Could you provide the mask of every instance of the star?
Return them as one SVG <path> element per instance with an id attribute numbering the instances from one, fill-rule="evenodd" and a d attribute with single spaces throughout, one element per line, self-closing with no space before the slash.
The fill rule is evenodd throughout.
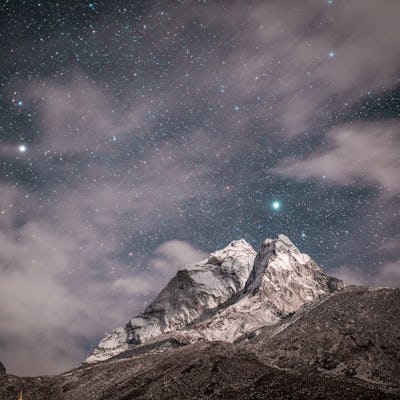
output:
<path id="1" fill-rule="evenodd" d="M 274 200 L 271 205 L 273 210 L 277 210 L 276 211 L 280 209 L 281 207 L 281 202 L 278 200 Z"/>
<path id="2" fill-rule="evenodd" d="M 330 51 L 329 53 L 329 57 L 332 58 L 334 58 L 336 54 L 334 51 Z"/>
<path id="3" fill-rule="evenodd" d="M 25 153 L 27 150 L 27 146 L 23 144 L 20 144 L 18 147 L 18 151 L 21 153 Z"/>

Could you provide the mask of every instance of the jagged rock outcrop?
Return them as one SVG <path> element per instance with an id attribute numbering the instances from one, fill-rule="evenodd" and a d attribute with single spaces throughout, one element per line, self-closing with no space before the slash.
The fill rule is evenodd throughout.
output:
<path id="1" fill-rule="evenodd" d="M 211 254 L 209 258 L 180 270 L 143 313 L 133 318 L 123 327 L 117 328 L 105 337 L 87 360 L 87 362 L 98 362 L 119 354 L 137 345 L 156 340 L 161 341 L 166 339 L 177 340 L 185 344 L 201 341 L 213 341 L 218 340 L 231 342 L 243 335 L 263 326 L 276 324 L 284 316 L 299 309 L 302 305 L 343 287 L 341 280 L 330 277 L 306 254 L 302 254 L 292 242 L 284 235 L 280 235 L 275 239 L 266 239 L 257 255 L 253 248 L 245 240 L 234 241 L 225 248 Z"/>
<path id="2" fill-rule="evenodd" d="M 305 254 L 302 254 L 296 246 L 285 235 L 279 235 L 276 240 L 269 239 L 265 240 L 256 258 L 253 270 L 243 293 L 247 293 L 259 303 L 270 302 L 283 314 L 294 312 L 305 303 L 312 301 L 323 295 L 343 288 L 343 284 L 339 279 L 328 276 L 317 264 L 312 258 Z"/>
<path id="3" fill-rule="evenodd" d="M 6 374 L 6 370 L 3 364 L 0 362 L 0 375 L 2 375 Z"/>

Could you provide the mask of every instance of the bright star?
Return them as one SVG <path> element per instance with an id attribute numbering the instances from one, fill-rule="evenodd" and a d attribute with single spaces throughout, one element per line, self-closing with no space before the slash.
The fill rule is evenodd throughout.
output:
<path id="1" fill-rule="evenodd" d="M 18 146 L 18 151 L 21 153 L 25 153 L 27 150 L 27 146 L 23 144 L 22 144 Z"/>
<path id="2" fill-rule="evenodd" d="M 336 54 L 334 54 L 336 53 L 332 51 L 329 53 L 329 57 L 332 58 L 334 58 Z"/>
<path id="3" fill-rule="evenodd" d="M 18 106 L 22 106 L 23 105 L 23 101 L 19 100 L 21 101 L 18 101 L 17 105 L 18 103 Z"/>
<path id="4" fill-rule="evenodd" d="M 275 201 L 272 202 L 272 208 L 275 210 L 279 210 L 281 208 L 281 204 L 280 201 L 275 200 Z"/>

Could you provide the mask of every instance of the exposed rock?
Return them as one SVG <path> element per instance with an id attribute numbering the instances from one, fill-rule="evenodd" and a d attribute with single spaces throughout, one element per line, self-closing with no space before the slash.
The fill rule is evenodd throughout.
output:
<path id="1" fill-rule="evenodd" d="M 6 370 L 3 364 L 0 362 L 0 375 L 2 375 L 6 374 Z"/>
<path id="2" fill-rule="evenodd" d="M 273 304 L 281 313 L 285 314 L 293 312 L 300 308 L 304 303 L 312 301 L 323 295 L 327 294 L 344 287 L 342 282 L 336 278 L 330 277 L 306 254 L 302 254 L 296 246 L 285 235 L 279 235 L 276 240 L 269 239 L 265 240 L 256 258 L 253 270 L 247 284 L 244 292 L 249 294 L 256 301 L 260 303 L 269 302 Z"/>

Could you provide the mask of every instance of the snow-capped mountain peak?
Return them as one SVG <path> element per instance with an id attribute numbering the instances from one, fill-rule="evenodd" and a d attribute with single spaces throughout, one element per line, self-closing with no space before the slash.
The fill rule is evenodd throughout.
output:
<path id="1" fill-rule="evenodd" d="M 335 278 L 329 277 L 317 264 L 311 257 L 306 254 L 301 253 L 297 247 L 284 235 L 280 235 L 275 239 L 268 239 L 264 241 L 261 248 L 256 257 L 253 270 L 247 283 L 244 292 L 252 296 L 257 296 L 261 302 L 266 301 L 271 302 L 278 310 L 284 314 L 295 311 L 306 302 L 312 301 L 322 295 L 330 292 L 336 289 L 342 288 L 342 283 Z"/>
<path id="2" fill-rule="evenodd" d="M 131 346 L 141 344 L 150 339 L 169 332 L 182 330 L 208 310 L 216 308 L 241 291 L 246 283 L 253 265 L 256 252 L 244 239 L 232 242 L 224 248 L 211 254 L 209 258 L 188 266 L 178 272 L 150 305 L 146 308 L 144 312 L 133 318 L 123 327 L 116 328 L 104 338 L 86 361 L 95 362 L 107 359 L 126 350 Z"/>
<path id="3" fill-rule="evenodd" d="M 87 362 L 102 361 L 131 348 L 162 336 L 171 336 L 186 343 L 201 340 L 211 341 L 216 340 L 233 341 L 242 335 L 266 325 L 274 325 L 286 314 L 296 311 L 305 303 L 343 287 L 340 281 L 325 274 L 309 256 L 300 252 L 290 239 L 280 234 L 276 239 L 265 239 L 258 254 L 244 239 L 231 242 L 227 247 L 210 254 L 209 258 L 186 267 L 177 273 L 144 312 L 133 318 L 123 327 L 117 328 L 105 337 L 87 360 Z"/>
<path id="4" fill-rule="evenodd" d="M 250 255 L 255 256 L 256 252 L 250 244 L 243 239 L 233 241 L 228 245 L 224 248 L 216 251 L 210 254 L 210 258 L 208 260 L 209 263 L 214 264 L 212 263 L 219 264 L 221 263 L 229 257 L 234 258 L 247 257 Z"/>

